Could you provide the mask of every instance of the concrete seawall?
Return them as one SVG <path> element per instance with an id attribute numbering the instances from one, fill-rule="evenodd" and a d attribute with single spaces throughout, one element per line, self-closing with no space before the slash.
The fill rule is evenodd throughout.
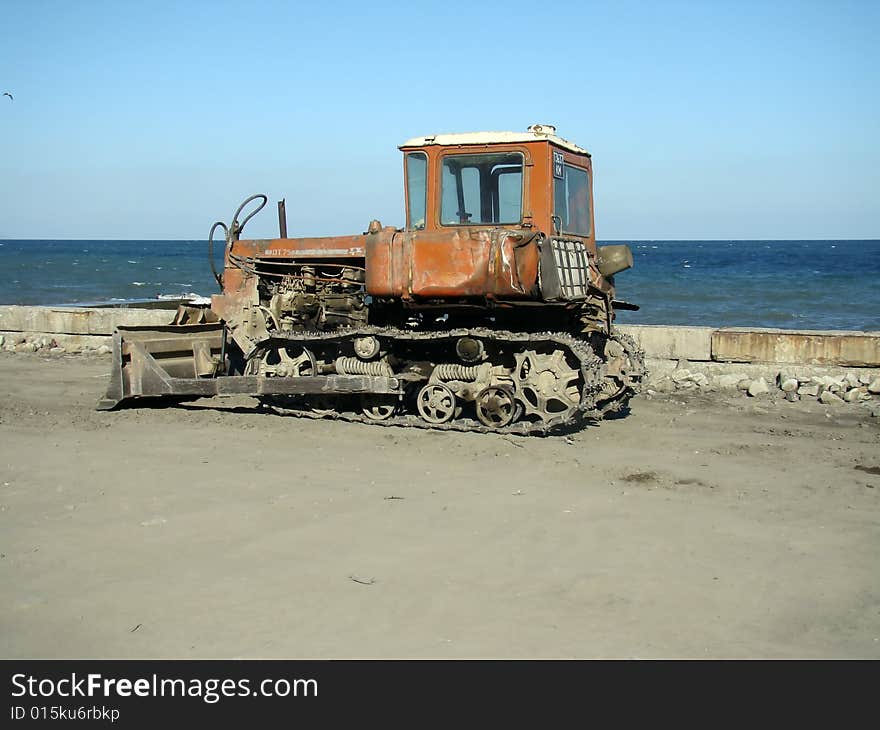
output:
<path id="1" fill-rule="evenodd" d="M 769 363 L 855 367 L 880 367 L 880 332 L 796 330 L 757 328 L 724 328 L 642 325 L 622 325 L 618 328 L 635 338 L 650 358 L 727 363 Z"/>
<path id="2" fill-rule="evenodd" d="M 177 306 L 173 304 L 169 309 L 110 307 L 53 307 L 8 305 L 0 307 L 0 337 L 4 338 L 3 349 L 12 350 L 16 345 L 37 344 L 48 341 L 55 347 L 63 348 L 70 353 L 99 348 L 110 343 L 109 339 L 117 326 L 161 325 L 170 323 Z"/>
<path id="3" fill-rule="evenodd" d="M 751 396 L 783 397 L 790 402 L 813 397 L 826 405 L 858 404 L 870 408 L 872 416 L 880 416 L 880 332 L 793 330 L 758 328 L 723 328 L 635 325 L 622 325 L 619 329 L 633 337 L 645 352 L 649 373 L 646 391 L 674 392 L 694 390 L 740 390 Z"/>
<path id="4" fill-rule="evenodd" d="M 787 393 L 803 391 L 812 396 L 821 397 L 823 392 L 844 397 L 853 390 L 853 400 L 868 400 L 880 377 L 880 332 L 789 330 L 758 328 L 719 328 L 652 325 L 621 325 L 619 329 L 634 338 L 644 350 L 650 372 L 648 387 L 663 391 L 702 389 L 741 389 L 754 395 L 765 393 L 761 381 L 771 390 L 789 381 Z M 0 306 L 0 343 L 6 351 L 45 351 L 53 354 L 88 351 L 104 354 L 109 352 L 109 338 L 117 326 L 170 324 L 174 309 L 11 306 Z"/>
<path id="5" fill-rule="evenodd" d="M 880 367 L 880 332 L 793 330 L 757 328 L 721 328 L 654 325 L 620 325 L 619 329 L 635 338 L 650 359 L 724 363 L 767 363 L 868 368 Z M 0 333 L 10 339 L 23 335 L 27 337 L 51 337 L 60 343 L 67 338 L 89 338 L 82 340 L 99 344 L 119 326 L 155 325 L 170 324 L 174 307 L 159 309 L 100 307 L 53 307 L 0 305 Z"/>

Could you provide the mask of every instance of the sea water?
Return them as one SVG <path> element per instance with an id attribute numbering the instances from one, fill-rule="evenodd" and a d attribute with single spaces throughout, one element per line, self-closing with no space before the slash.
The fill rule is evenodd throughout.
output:
<path id="1" fill-rule="evenodd" d="M 617 297 L 641 305 L 638 312 L 619 312 L 619 323 L 719 326 L 751 326 L 808 329 L 880 330 L 880 240 L 844 241 L 631 241 L 635 267 L 616 276 Z M 52 305 L 132 300 L 189 294 L 209 295 L 218 290 L 210 270 L 205 241 L 164 241 L 0 240 L 0 304 Z"/>

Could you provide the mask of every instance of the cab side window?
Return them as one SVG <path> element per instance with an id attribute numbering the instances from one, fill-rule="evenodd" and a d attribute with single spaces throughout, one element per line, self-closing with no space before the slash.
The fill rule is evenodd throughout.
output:
<path id="1" fill-rule="evenodd" d="M 586 170 L 566 164 L 562 168 L 563 177 L 554 177 L 554 215 L 559 219 L 561 232 L 569 233 L 581 236 L 589 236 L 591 231 L 590 198 L 589 174 Z"/>
<path id="2" fill-rule="evenodd" d="M 427 192 L 427 158 L 424 152 L 415 152 L 406 155 L 406 167 L 408 210 L 408 226 L 414 230 L 421 230 L 425 228 Z"/>

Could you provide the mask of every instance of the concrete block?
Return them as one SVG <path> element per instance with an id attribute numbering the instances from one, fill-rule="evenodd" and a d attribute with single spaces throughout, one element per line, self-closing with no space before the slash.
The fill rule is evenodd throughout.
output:
<path id="1" fill-rule="evenodd" d="M 804 331 L 752 328 L 725 328 L 714 331 L 711 340 L 712 359 L 719 361 L 736 362 L 799 363 L 803 364 L 872 367 L 880 366 L 880 332 L 818 331 Z"/>
<path id="2" fill-rule="evenodd" d="M 83 350 L 95 349 L 103 345 L 110 345 L 112 341 L 109 335 L 74 335 L 53 333 L 50 339 L 68 352 L 79 352 Z M 11 343 L 13 335 L 21 337 L 23 341 L 33 341 L 38 339 L 44 334 L 39 332 L 4 332 L 0 334 L 4 335 L 8 343 Z"/>
<path id="3" fill-rule="evenodd" d="M 175 314 L 173 310 L 163 309 L 60 307 L 16 306 L 0 306 L 0 330 L 8 331 L 90 335 L 111 335 L 117 326 L 158 325 L 170 324 Z"/>
<path id="4" fill-rule="evenodd" d="M 711 361 L 711 345 L 713 328 L 705 327 L 683 327 L 659 325 L 620 325 L 615 328 L 634 338 L 645 352 L 647 357 L 678 360 L 683 359 L 694 361 Z"/>

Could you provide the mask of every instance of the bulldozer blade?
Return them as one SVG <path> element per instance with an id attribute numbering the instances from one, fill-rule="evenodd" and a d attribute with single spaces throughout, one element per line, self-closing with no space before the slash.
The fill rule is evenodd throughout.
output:
<path id="1" fill-rule="evenodd" d="M 175 395 L 170 379 L 178 379 L 198 381 L 202 378 L 216 376 L 224 367 L 221 359 L 224 325 L 221 323 L 136 327 L 118 327 L 111 342 L 113 363 L 107 392 L 97 405 L 98 410 L 110 410 L 130 399 L 153 396 Z"/>
<path id="2" fill-rule="evenodd" d="M 107 390 L 104 397 L 97 403 L 97 410 L 113 410 L 124 398 L 122 383 L 121 342 L 121 337 L 117 331 L 112 335 L 112 353 L 113 363 L 110 374 L 110 379 Z"/>
<path id="3" fill-rule="evenodd" d="M 113 336 L 113 351 L 114 363 L 107 392 L 97 406 L 98 410 L 109 410 L 144 398 L 159 397 L 177 397 L 192 398 L 233 395 L 391 394 L 401 393 L 401 382 L 397 378 L 359 375 L 322 375 L 298 377 L 269 377 L 250 375 L 221 375 L 225 368 L 219 357 L 222 346 L 223 324 L 205 324 L 162 327 L 137 327 L 119 328 Z"/>

